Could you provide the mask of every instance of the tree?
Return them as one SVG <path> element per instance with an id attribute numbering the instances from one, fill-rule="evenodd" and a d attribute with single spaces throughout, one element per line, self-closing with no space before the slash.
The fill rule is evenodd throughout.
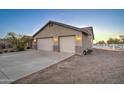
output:
<path id="1" fill-rule="evenodd" d="M 120 39 L 114 38 L 109 38 L 107 41 L 108 44 L 120 44 Z"/>
<path id="2" fill-rule="evenodd" d="M 122 44 L 124 44 L 124 35 L 121 35 L 119 36 Z"/>
<path id="3" fill-rule="evenodd" d="M 105 44 L 105 41 L 103 40 L 98 42 L 96 43 L 98 44 Z"/>
<path id="4" fill-rule="evenodd" d="M 113 44 L 114 43 L 114 39 L 113 38 L 109 38 L 107 41 L 107 44 Z"/>
<path id="5" fill-rule="evenodd" d="M 120 39 L 115 38 L 114 40 L 114 44 L 120 44 Z"/>
<path id="6" fill-rule="evenodd" d="M 6 37 L 7 41 L 11 44 L 13 48 L 17 48 L 18 40 L 18 38 L 16 34 L 12 32 L 8 32 L 10 33 L 7 33 Z"/>
<path id="7" fill-rule="evenodd" d="M 11 32 L 9 32 L 8 34 L 7 32 L 6 38 L 10 44 L 11 44 L 13 48 L 18 49 L 16 50 L 21 51 L 25 50 L 26 45 L 29 40 L 26 38 L 25 39 L 23 35 L 19 35 L 15 33 Z"/>

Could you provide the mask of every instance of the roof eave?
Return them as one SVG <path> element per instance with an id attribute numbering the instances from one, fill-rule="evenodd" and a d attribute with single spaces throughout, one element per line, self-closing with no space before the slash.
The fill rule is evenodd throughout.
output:
<path id="1" fill-rule="evenodd" d="M 41 28 L 32 36 L 33 38 L 42 30 L 50 23 L 51 23 L 61 26 L 75 30 L 86 34 L 86 35 L 90 35 L 91 34 L 85 31 L 79 29 L 81 28 L 79 28 L 72 26 L 61 23 L 53 21 L 49 20 L 51 21 L 49 21 Z M 93 36 L 94 38 L 94 35 Z"/>

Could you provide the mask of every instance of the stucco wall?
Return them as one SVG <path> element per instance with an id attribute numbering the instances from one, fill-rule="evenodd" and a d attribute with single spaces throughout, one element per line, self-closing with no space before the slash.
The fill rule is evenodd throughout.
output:
<path id="1" fill-rule="evenodd" d="M 35 36 L 34 39 L 39 38 L 48 37 L 59 36 L 57 35 L 61 36 L 72 35 L 80 34 L 82 33 L 68 28 L 67 28 L 53 24 L 53 26 L 48 27 L 50 26 L 45 27 L 42 31 Z"/>
<path id="2" fill-rule="evenodd" d="M 87 46 L 90 50 L 92 48 L 92 44 L 93 40 L 92 42 L 92 36 L 88 36 L 87 41 Z"/>
<path id="3" fill-rule="evenodd" d="M 93 48 L 92 47 L 92 36 L 88 36 L 84 35 L 82 37 L 83 44 L 82 42 L 83 46 L 83 48 L 84 50 L 88 48 L 89 49 Z"/>
<path id="4" fill-rule="evenodd" d="M 86 40 L 87 36 L 83 34 L 82 35 L 82 46 L 84 51 L 87 47 L 87 38 Z"/>

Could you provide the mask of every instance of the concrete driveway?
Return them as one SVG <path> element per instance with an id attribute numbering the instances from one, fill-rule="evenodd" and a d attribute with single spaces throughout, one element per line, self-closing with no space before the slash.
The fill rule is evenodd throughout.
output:
<path id="1" fill-rule="evenodd" d="M 9 83 L 16 80 L 21 78 L 27 75 L 31 74 L 47 67 L 51 65 L 61 61 L 73 55 L 74 54 L 66 53 L 59 53 L 55 52 L 41 51 L 32 50 L 28 51 L 14 53 L 2 54 L 0 54 L 0 83 Z"/>

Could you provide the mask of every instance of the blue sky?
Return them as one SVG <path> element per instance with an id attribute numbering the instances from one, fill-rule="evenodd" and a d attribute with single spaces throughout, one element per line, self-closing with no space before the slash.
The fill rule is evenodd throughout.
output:
<path id="1" fill-rule="evenodd" d="M 0 13 L 0 37 L 4 37 L 7 32 L 15 32 L 21 34 L 32 35 L 40 28 L 50 20 L 61 22 L 79 27 L 92 26 L 93 26 L 95 37 L 95 42 L 101 40 L 106 40 L 110 37 L 116 37 L 119 35 L 124 34 L 124 10 L 86 10 L 82 9 L 74 10 L 73 9 L 69 10 L 48 10 L 41 10 L 43 9 L 35 10 L 2 10 L 1 8 Z"/>

